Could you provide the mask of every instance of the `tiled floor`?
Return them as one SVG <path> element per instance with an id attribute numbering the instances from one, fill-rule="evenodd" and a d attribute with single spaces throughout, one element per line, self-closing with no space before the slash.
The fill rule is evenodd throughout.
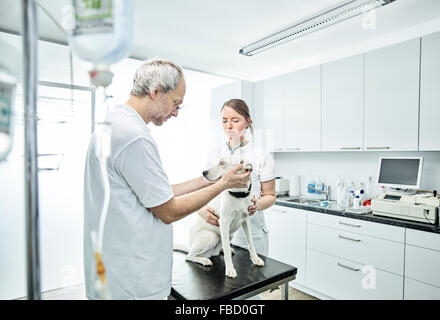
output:
<path id="1" fill-rule="evenodd" d="M 42 300 L 83 300 L 87 299 L 85 295 L 85 291 L 84 284 L 79 285 L 50 291 L 42 293 Z M 289 300 L 317 300 L 317 298 L 313 297 L 291 287 L 289 287 Z M 278 289 L 265 292 L 261 294 L 263 300 L 281 300 L 281 288 Z"/>

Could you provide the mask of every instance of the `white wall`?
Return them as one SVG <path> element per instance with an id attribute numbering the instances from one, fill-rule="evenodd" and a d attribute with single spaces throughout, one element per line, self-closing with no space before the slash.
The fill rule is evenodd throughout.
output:
<path id="1" fill-rule="evenodd" d="M 338 174 L 343 174 L 345 185 L 347 185 L 353 180 L 357 185 L 361 182 L 367 182 L 368 176 L 373 176 L 373 182 L 377 180 L 379 164 L 379 158 L 382 156 L 397 156 L 401 157 L 410 156 L 423 156 L 424 158 L 421 185 L 421 189 L 426 190 L 436 190 L 440 191 L 440 152 L 334 152 L 291 153 L 290 153 L 286 152 L 282 153 L 275 153 L 275 160 L 276 174 L 285 178 L 295 175 L 301 176 L 301 192 L 305 195 L 305 187 L 308 174 L 315 177 L 321 176 L 323 182 L 327 183 L 332 189 L 333 194 L 332 199 L 336 199 L 336 187 Z M 380 193 L 380 189 L 376 186 L 375 191 Z"/>

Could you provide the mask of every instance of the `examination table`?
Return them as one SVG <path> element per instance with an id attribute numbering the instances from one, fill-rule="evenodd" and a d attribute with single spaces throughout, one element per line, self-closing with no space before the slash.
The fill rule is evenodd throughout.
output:
<path id="1" fill-rule="evenodd" d="M 174 251 L 173 256 L 173 262 L 172 285 L 170 299 L 183 300 L 216 300 L 245 299 L 274 288 L 283 285 L 282 295 L 284 299 L 288 300 L 288 282 L 294 280 L 297 272 L 297 268 L 267 257 L 259 255 L 266 264 L 262 267 L 255 266 L 251 261 L 248 251 L 236 246 L 232 246 L 235 252 L 232 256 L 232 260 L 237 273 L 237 278 L 229 278 L 225 276 L 225 264 L 223 254 L 211 258 L 213 265 L 209 266 L 205 266 L 185 260 L 186 253 Z"/>

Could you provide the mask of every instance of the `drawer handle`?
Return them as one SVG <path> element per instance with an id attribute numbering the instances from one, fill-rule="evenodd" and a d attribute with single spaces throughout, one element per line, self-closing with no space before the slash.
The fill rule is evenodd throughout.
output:
<path id="1" fill-rule="evenodd" d="M 340 147 L 340 150 L 359 150 L 362 148 L 358 147 Z"/>
<path id="2" fill-rule="evenodd" d="M 352 241 L 359 242 L 362 240 L 360 239 L 355 239 L 347 237 L 340 235 L 338 235 L 339 238 L 348 240 Z"/>
<path id="3" fill-rule="evenodd" d="M 361 225 L 356 225 L 343 222 L 339 221 L 339 224 L 348 226 L 357 227 L 361 227 Z"/>
<path id="4" fill-rule="evenodd" d="M 367 147 L 367 150 L 381 150 L 385 149 L 386 150 L 390 149 L 390 147 Z"/>
<path id="5" fill-rule="evenodd" d="M 298 147 L 297 147 L 295 148 L 288 148 L 285 150 L 297 151 L 302 149 Z"/>
<path id="6" fill-rule="evenodd" d="M 337 264 L 338 266 L 343 267 L 349 269 L 353 271 L 360 271 L 360 269 L 358 268 L 354 268 L 344 265 L 339 262 L 337 262 Z"/>
<path id="7" fill-rule="evenodd" d="M 287 211 L 283 210 L 273 209 L 274 212 L 287 213 Z"/>

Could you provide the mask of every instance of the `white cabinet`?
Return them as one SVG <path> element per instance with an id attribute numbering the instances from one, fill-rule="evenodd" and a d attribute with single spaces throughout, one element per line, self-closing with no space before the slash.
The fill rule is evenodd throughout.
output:
<path id="1" fill-rule="evenodd" d="M 368 265 L 361 264 L 348 260 L 319 252 L 312 249 L 307 249 L 307 257 L 306 286 L 333 298 L 338 299 L 349 299 L 362 300 L 367 299 L 380 300 L 384 299 L 399 300 L 403 299 L 403 277 L 392 273 L 386 272 Z"/>
<path id="2" fill-rule="evenodd" d="M 325 298 L 344 299 L 387 299 L 391 300 L 412 299 L 440 299 L 440 277 L 438 271 L 440 267 L 440 234 L 399 227 L 385 224 L 334 215 L 279 206 L 274 206 L 266 212 L 266 221 L 269 228 L 269 257 L 298 267 L 297 283 L 299 289 Z"/>
<path id="3" fill-rule="evenodd" d="M 321 143 L 321 65 L 288 74 L 285 79 L 284 94 L 284 117 L 285 139 L 284 143 L 286 151 L 320 151 Z"/>
<path id="4" fill-rule="evenodd" d="M 365 76 L 364 145 L 365 150 L 374 151 L 390 150 L 395 151 L 413 151 L 418 150 L 419 79 L 420 49 L 420 39 L 416 39 L 365 53 Z"/>
<path id="5" fill-rule="evenodd" d="M 385 224 L 362 220 L 353 218 L 349 218 L 335 215 L 318 213 L 319 212 L 308 212 L 308 223 L 319 225 L 353 233 L 370 236 L 397 242 L 404 243 L 405 239 L 405 229 L 401 227 L 398 227 Z"/>
<path id="6" fill-rule="evenodd" d="M 261 103 L 263 107 L 257 108 L 258 112 L 261 112 L 262 116 L 259 117 L 255 115 L 256 120 L 263 120 L 264 133 L 267 137 L 268 140 L 271 145 L 270 149 L 276 151 L 280 151 L 284 149 L 284 129 L 285 131 L 284 122 L 284 80 L 285 76 L 279 76 L 262 81 L 255 88 L 256 92 L 255 93 L 256 104 Z M 260 127 L 257 123 L 256 127 Z"/>
<path id="7" fill-rule="evenodd" d="M 306 287 L 336 299 L 403 299 L 404 268 L 404 243 L 405 229 L 403 228 L 316 212 L 309 212 L 307 222 Z"/>
<path id="8" fill-rule="evenodd" d="M 404 243 L 396 242 L 359 234 L 334 229 L 312 224 L 308 224 L 307 229 L 307 247 L 319 251 L 361 263 L 365 265 L 371 265 L 378 269 L 391 272 L 403 276 L 404 268 L 403 269 L 404 255 Z"/>
<path id="9" fill-rule="evenodd" d="M 440 287 L 433 286 L 422 282 L 411 279 L 406 277 L 404 287 L 404 300 L 440 300 Z"/>
<path id="10" fill-rule="evenodd" d="M 269 257 L 293 266 L 297 268 L 297 274 L 294 283 L 304 284 L 305 280 L 305 271 L 306 263 L 305 259 L 306 251 L 306 231 L 307 211 L 275 205 L 266 211 L 265 216 L 266 224 L 269 230 Z"/>
<path id="11" fill-rule="evenodd" d="M 254 100 L 254 87 L 253 83 L 248 81 L 240 80 L 215 88 L 211 90 L 211 129 L 217 132 L 223 132 L 221 124 L 221 110 L 225 102 L 231 99 L 240 99 L 244 100 L 250 109 L 250 113 L 251 119 L 253 118 Z"/>
<path id="12" fill-rule="evenodd" d="M 440 276 L 438 270 L 440 270 L 440 234 L 425 232 L 417 230 L 407 229 L 406 234 L 405 259 L 405 299 L 440 299 Z"/>
<path id="13" fill-rule="evenodd" d="M 440 90 L 439 86 L 440 80 L 440 32 L 436 33 L 422 38 L 422 43 L 420 91 L 420 122 L 419 151 L 440 150 L 440 141 L 438 138 L 440 122 Z"/>
<path id="14" fill-rule="evenodd" d="M 364 56 L 362 54 L 322 65 L 322 146 L 321 151 L 363 151 L 363 124 L 364 84 Z"/>

